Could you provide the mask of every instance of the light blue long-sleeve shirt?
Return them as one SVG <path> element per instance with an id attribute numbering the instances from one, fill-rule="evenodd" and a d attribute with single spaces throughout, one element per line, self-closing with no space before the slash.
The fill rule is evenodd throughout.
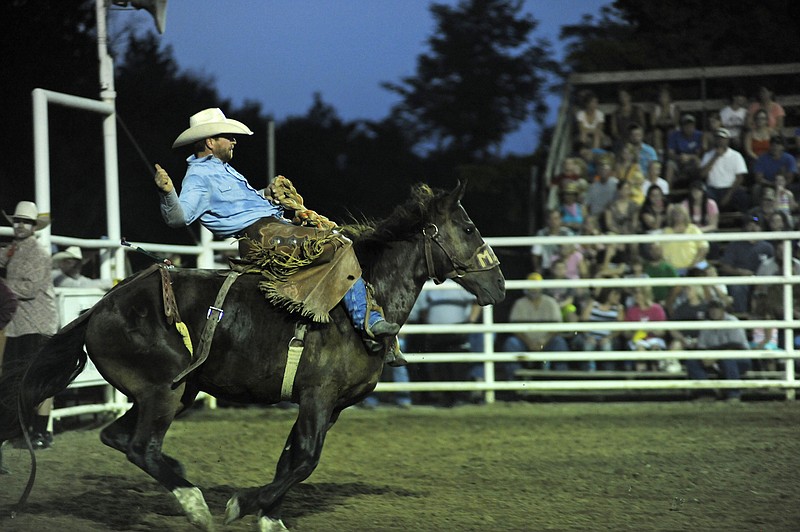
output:
<path id="1" fill-rule="evenodd" d="M 193 155 L 187 159 L 188 169 L 182 183 L 180 197 L 174 189 L 169 193 L 161 195 L 161 213 L 166 223 L 171 227 L 184 227 L 199 219 L 200 223 L 216 236 L 227 237 L 237 234 L 260 219 L 266 217 L 283 218 L 283 208 L 273 204 L 252 187 L 243 176 L 230 165 L 211 155 L 200 158 Z"/>

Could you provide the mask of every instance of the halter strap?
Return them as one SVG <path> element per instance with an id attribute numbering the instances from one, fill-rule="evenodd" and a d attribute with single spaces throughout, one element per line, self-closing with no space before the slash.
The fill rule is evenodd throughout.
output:
<path id="1" fill-rule="evenodd" d="M 434 223 L 429 223 L 422 230 L 426 264 L 429 278 L 433 280 L 435 284 L 441 284 L 447 279 L 462 277 L 468 273 L 490 270 L 501 263 L 489 245 L 485 242 L 478 247 L 467 262 L 463 263 L 454 258 L 454 254 L 448 250 L 440 238 L 438 228 Z M 451 263 L 453 269 L 445 274 L 442 280 L 436 273 L 432 253 L 432 242 L 436 243 Z"/>

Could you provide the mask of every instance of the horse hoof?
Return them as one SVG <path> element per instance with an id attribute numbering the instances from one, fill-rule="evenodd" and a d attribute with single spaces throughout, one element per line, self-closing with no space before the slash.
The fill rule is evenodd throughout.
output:
<path id="1" fill-rule="evenodd" d="M 240 507 L 238 499 L 238 495 L 234 495 L 234 496 L 230 498 L 226 505 L 226 509 L 224 519 L 224 524 L 227 525 L 240 518 Z"/>
<path id="2" fill-rule="evenodd" d="M 207 532 L 213 532 L 215 528 L 210 511 L 199 488 L 193 487 L 191 488 L 176 488 L 172 492 L 181 506 L 189 522 L 193 525 Z"/>
<path id="3" fill-rule="evenodd" d="M 277 532 L 288 531 L 281 519 L 274 519 L 261 515 L 258 520 L 258 532 Z"/>

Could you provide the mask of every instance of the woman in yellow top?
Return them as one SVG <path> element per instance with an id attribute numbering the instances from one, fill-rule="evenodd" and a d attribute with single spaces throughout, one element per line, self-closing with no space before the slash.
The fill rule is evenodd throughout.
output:
<path id="1" fill-rule="evenodd" d="M 708 253 L 709 247 L 708 241 L 702 240 L 684 241 L 662 242 L 662 246 L 664 260 L 674 267 L 681 276 L 686 275 L 687 271 L 692 268 L 705 269 L 708 265 L 705 259 Z M 664 235 L 677 234 L 703 234 L 699 227 L 692 223 L 689 214 L 682 205 L 670 205 L 667 215 L 668 225 L 664 231 Z"/>
<path id="2" fill-rule="evenodd" d="M 638 162 L 638 150 L 631 144 L 626 144 L 620 151 L 617 166 L 615 170 L 616 177 L 621 181 L 627 181 L 631 186 L 631 198 L 639 207 L 644 203 L 644 195 L 643 186 L 645 179 L 643 172 Z"/>

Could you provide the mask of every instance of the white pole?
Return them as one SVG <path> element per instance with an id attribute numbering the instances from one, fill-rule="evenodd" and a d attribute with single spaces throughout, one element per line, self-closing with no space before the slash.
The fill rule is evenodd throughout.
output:
<path id="1" fill-rule="evenodd" d="M 48 124 L 48 101 L 46 93 L 40 89 L 36 89 L 32 92 L 34 121 L 34 155 L 35 177 L 35 201 L 41 213 L 51 213 L 50 188 L 50 180 Z M 39 242 L 50 252 L 51 236 L 51 227 L 49 226 L 38 233 Z"/>
<path id="2" fill-rule="evenodd" d="M 107 11 L 106 0 L 96 0 L 96 7 L 98 46 L 100 93 L 101 99 L 111 107 L 113 112 L 105 117 L 103 121 L 103 133 L 106 200 L 107 232 L 108 237 L 112 244 L 116 244 L 112 266 L 112 276 L 116 279 L 121 279 L 125 277 L 125 252 L 119 244 L 121 239 L 118 162 L 116 127 L 114 71 L 113 61 L 107 50 Z"/>

